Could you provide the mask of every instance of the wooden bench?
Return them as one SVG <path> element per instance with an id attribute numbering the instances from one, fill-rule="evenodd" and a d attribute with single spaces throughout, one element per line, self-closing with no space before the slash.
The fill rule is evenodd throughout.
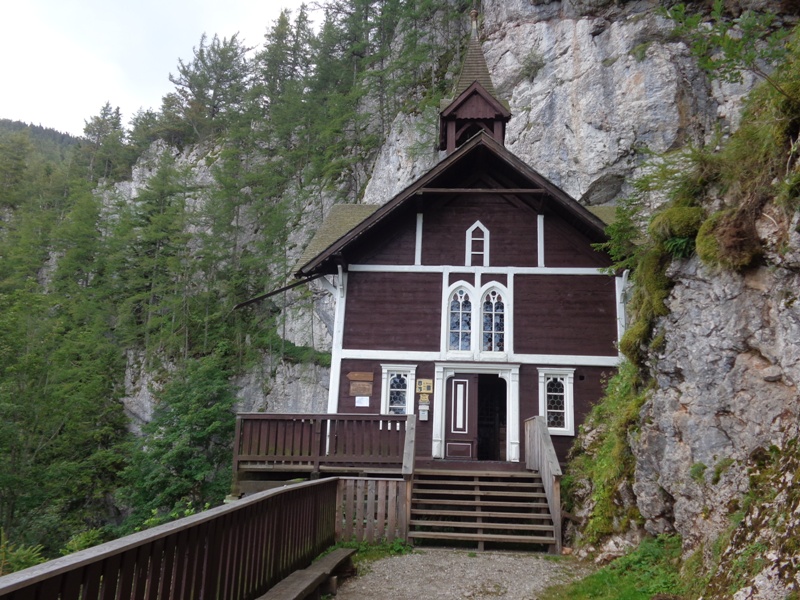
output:
<path id="1" fill-rule="evenodd" d="M 282 580 L 257 600 L 301 600 L 307 598 L 319 599 L 323 593 L 335 595 L 338 585 L 338 578 L 352 575 L 355 571 L 352 561 L 352 556 L 356 551 L 355 549 L 339 548 L 328 554 L 311 564 L 308 568 L 296 571 Z"/>

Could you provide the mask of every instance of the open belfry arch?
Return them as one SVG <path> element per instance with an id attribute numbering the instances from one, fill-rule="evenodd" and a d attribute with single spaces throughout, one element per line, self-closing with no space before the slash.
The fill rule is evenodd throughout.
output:
<path id="1" fill-rule="evenodd" d="M 601 396 L 603 382 L 620 362 L 616 346 L 623 325 L 622 280 L 606 274 L 611 260 L 592 246 L 605 241 L 604 222 L 504 147 L 506 126 L 512 116 L 507 104 L 497 97 L 478 38 L 477 11 L 473 11 L 472 31 L 462 70 L 450 99 L 441 104 L 438 149 L 444 152 L 439 164 L 381 206 L 335 205 L 298 263 L 297 278 L 320 278 L 336 299 L 328 412 L 332 414 L 417 414 L 417 458 L 421 460 L 518 462 L 524 459 L 522 421 L 537 415 L 545 417 L 558 454 L 563 461 L 578 426 L 591 405 Z"/>

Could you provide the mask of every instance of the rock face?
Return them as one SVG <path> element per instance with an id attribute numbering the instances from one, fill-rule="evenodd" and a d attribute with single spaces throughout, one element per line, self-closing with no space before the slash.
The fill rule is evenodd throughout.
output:
<path id="1" fill-rule="evenodd" d="M 330 374 L 329 369 L 312 364 L 294 364 L 279 360 L 267 355 L 258 367 L 250 370 L 234 380 L 233 384 L 238 390 L 236 412 L 305 413 L 314 413 L 327 412 L 328 385 Z"/>
<path id="2" fill-rule="evenodd" d="M 799 412 L 797 383 L 800 379 L 800 306 L 794 301 L 800 285 L 800 273 L 792 270 L 760 267 L 742 274 L 710 271 L 695 259 L 675 266 L 670 275 L 677 281 L 667 304 L 671 313 L 658 324 L 666 345 L 651 363 L 658 387 L 643 407 L 641 433 L 633 445 L 637 461 L 634 489 L 646 529 L 652 533 L 677 530 L 690 547 L 715 536 L 728 525 L 729 503 L 747 491 L 749 483 L 745 467 L 754 450 L 786 444 L 787 431 L 793 430 Z"/>
<path id="3" fill-rule="evenodd" d="M 738 122 L 742 96 L 753 86 L 747 77 L 742 85 L 709 83 L 693 61 L 684 43 L 670 39 L 671 22 L 657 14 L 658 2 L 635 2 L 620 7 L 610 3 L 548 2 L 483 0 L 483 49 L 498 95 L 509 102 L 513 116 L 508 126 L 506 145 L 522 159 L 574 197 L 589 205 L 611 203 L 630 192 L 629 178 L 636 175 L 649 153 L 662 153 L 691 142 L 705 141 L 717 128 L 728 129 Z M 436 115 L 398 116 L 373 168 L 362 202 L 382 204 L 432 166 L 442 156 L 432 150 L 437 130 Z"/>
<path id="4" fill-rule="evenodd" d="M 662 348 L 651 355 L 650 367 L 657 385 L 642 409 L 639 435 L 631 441 L 636 461 L 633 491 L 647 531 L 654 533 L 677 531 L 683 538 L 686 551 L 711 547 L 716 538 L 731 536 L 709 588 L 710 597 L 759 598 L 783 598 L 799 588 L 800 547 L 795 543 L 798 533 L 798 500 L 797 487 L 800 362 L 800 211 L 792 215 L 770 204 L 755 224 L 765 250 L 761 265 L 738 273 L 708 269 L 696 259 L 674 263 L 668 273 L 675 283 L 667 303 L 670 314 L 659 321 L 656 332 L 665 339 Z M 732 516 L 744 510 L 741 523 Z"/>

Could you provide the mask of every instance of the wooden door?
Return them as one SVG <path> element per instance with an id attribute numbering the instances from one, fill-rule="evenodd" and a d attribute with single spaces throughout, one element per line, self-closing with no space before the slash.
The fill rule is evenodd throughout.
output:
<path id="1" fill-rule="evenodd" d="M 447 380 L 445 422 L 445 458 L 463 460 L 477 460 L 478 418 L 478 374 L 456 374 Z"/>

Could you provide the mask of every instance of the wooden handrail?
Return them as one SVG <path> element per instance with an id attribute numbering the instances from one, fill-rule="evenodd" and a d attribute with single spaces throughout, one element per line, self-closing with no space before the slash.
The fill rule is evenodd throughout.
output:
<path id="1" fill-rule="evenodd" d="M 536 416 L 525 420 L 526 466 L 529 470 L 538 471 L 542 479 L 553 524 L 555 541 L 554 548 L 555 552 L 560 554 L 562 548 L 560 483 L 562 472 L 548 429 L 545 416 Z"/>
<path id="2" fill-rule="evenodd" d="M 315 557 L 335 542 L 337 479 L 325 479 L 296 484 L 255 494 L 245 499 L 72 554 L 0 578 L 0 600 L 23 598 L 58 598 L 62 600 L 136 599 L 141 598 L 215 600 L 253 600 L 294 570 L 307 567 Z"/>

